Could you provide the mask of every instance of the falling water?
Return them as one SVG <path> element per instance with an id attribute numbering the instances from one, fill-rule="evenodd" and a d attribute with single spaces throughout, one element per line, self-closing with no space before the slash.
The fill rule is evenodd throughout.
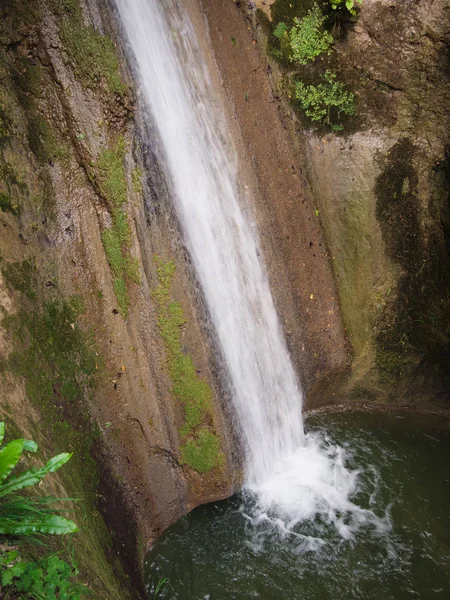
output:
<path id="1" fill-rule="evenodd" d="M 256 494 L 258 507 L 257 518 L 268 518 L 268 513 L 276 511 L 288 526 L 320 512 L 337 522 L 337 515 L 350 510 L 357 521 L 360 512 L 348 499 L 356 485 L 356 474 L 345 469 L 343 452 L 338 448 L 330 448 L 315 439 L 305 437 L 302 416 L 302 393 L 294 372 L 279 323 L 255 236 L 243 210 L 243 196 L 237 177 L 237 158 L 228 134 L 217 91 L 202 55 L 193 27 L 179 0 L 115 0 L 135 64 L 143 98 L 156 126 L 173 191 L 175 206 L 227 365 L 235 409 L 244 437 L 246 487 Z"/>

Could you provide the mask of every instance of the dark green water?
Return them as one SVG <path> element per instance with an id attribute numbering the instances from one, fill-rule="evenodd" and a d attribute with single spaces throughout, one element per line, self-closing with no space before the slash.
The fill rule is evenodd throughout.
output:
<path id="1" fill-rule="evenodd" d="M 445 423 L 435 417 L 364 413 L 330 413 L 308 418 L 305 428 L 321 432 L 330 440 L 344 448 L 347 468 L 360 470 L 358 488 L 351 500 L 359 506 L 371 510 L 380 519 L 381 527 L 375 527 L 372 521 L 364 524 L 348 539 L 342 538 L 337 531 L 321 518 L 297 524 L 292 532 L 274 525 L 274 518 L 269 523 L 256 525 L 248 517 L 253 514 L 254 498 L 244 493 L 225 501 L 200 507 L 171 527 L 155 545 L 147 556 L 148 598 L 153 599 L 158 580 L 169 579 L 155 597 L 173 600 L 242 600 L 247 599 L 280 600 L 392 600 L 450 598 L 450 433 Z M 305 545 L 305 539 L 313 542 Z"/>

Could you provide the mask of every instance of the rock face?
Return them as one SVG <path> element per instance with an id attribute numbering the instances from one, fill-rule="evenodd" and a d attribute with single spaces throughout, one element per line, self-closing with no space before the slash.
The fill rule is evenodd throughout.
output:
<path id="1" fill-rule="evenodd" d="M 0 402 L 8 422 L 23 436 L 37 439 L 44 452 L 73 451 L 72 470 L 61 471 L 63 496 L 81 497 L 88 508 L 80 508 L 78 517 L 85 525 L 76 542 L 80 549 L 80 566 L 99 598 L 126 598 L 128 593 L 104 561 L 111 544 L 99 508 L 113 529 L 115 542 L 131 572 L 138 572 L 145 547 L 169 525 L 198 504 L 231 495 L 241 480 L 240 456 L 222 385 L 201 296 L 182 244 L 179 231 L 148 133 L 135 114 L 133 87 L 124 58 L 112 40 L 114 33 L 110 7 L 95 1 L 50 0 L 28 7 L 27 2 L 2 2 L 0 121 L 0 253 L 1 257 Z M 171 367 L 174 352 L 183 359 L 184 372 Z M 189 386 L 203 393 L 200 411 Z M 171 390 L 177 382 L 178 396 Z M 189 416 L 193 405 L 196 418 Z"/>
<path id="2" fill-rule="evenodd" d="M 323 364 L 315 372 L 316 379 L 326 383 L 318 386 L 319 397 L 307 388 L 311 403 L 362 401 L 392 404 L 412 403 L 448 408 L 449 348 L 449 170 L 448 141 L 449 121 L 448 102 L 450 95 L 448 62 L 449 18 L 447 2 L 402 2 L 365 0 L 356 18 L 334 26 L 335 50 L 324 62 L 320 59 L 303 70 L 268 59 L 268 72 L 272 90 L 257 98 L 256 114 L 264 103 L 273 102 L 297 152 L 292 168 L 303 174 L 303 196 L 316 210 L 324 236 L 324 247 L 332 266 L 340 311 L 352 353 L 350 370 L 341 362 L 341 380 L 329 386 L 323 378 L 328 368 Z M 313 126 L 290 98 L 294 78 L 314 79 L 325 68 L 334 69 L 356 95 L 357 115 L 345 121 L 345 130 L 339 136 Z M 204 0 L 205 11 L 217 34 L 225 43 L 230 31 L 244 24 L 249 32 L 239 52 L 261 57 L 266 47 L 269 24 L 261 3 L 238 3 L 220 8 L 208 0 Z M 277 0 L 270 9 L 278 20 L 286 15 L 303 17 L 314 2 Z M 221 71 L 229 70 L 231 90 L 250 59 L 224 67 L 217 53 Z M 234 94 L 237 118 L 248 140 L 245 109 L 239 100 L 242 90 Z M 303 220 L 300 196 L 294 200 L 290 221 Z M 280 154 L 279 146 L 266 146 L 262 140 L 254 156 L 269 152 Z M 286 267 L 291 288 L 302 284 L 291 265 Z M 250 85 L 257 78 L 257 71 L 244 74 L 254 95 L 262 85 Z M 302 259 L 296 248 L 300 239 L 287 243 L 297 265 Z M 271 199 L 270 210 L 276 212 L 282 198 Z M 332 349 L 333 359 L 338 361 L 339 344 Z M 326 291 L 318 279 L 318 297 Z M 310 348 L 313 352 L 319 347 L 313 343 Z M 306 235 L 299 228 L 298 236 Z"/>
<path id="3" fill-rule="evenodd" d="M 359 399 L 377 396 L 380 401 L 446 404 L 449 388 L 449 233 L 449 112 L 450 86 L 448 64 L 449 25 L 448 2 L 401 2 L 365 0 L 355 24 L 336 48 L 343 75 L 357 95 L 358 115 L 354 127 L 357 131 L 339 138 L 329 135 L 322 138 L 309 131 L 301 140 L 311 187 L 320 210 L 322 223 L 333 261 L 344 321 L 354 354 L 353 373 L 345 392 Z"/>
<path id="4" fill-rule="evenodd" d="M 212 46 L 222 79 L 230 122 L 230 134 L 237 140 L 241 167 L 250 180 L 253 193 L 252 206 L 274 298 L 289 349 L 305 394 L 306 407 L 318 406 L 322 402 L 320 390 L 347 367 L 349 360 L 348 349 L 339 310 L 338 297 L 332 274 L 328 252 L 313 199 L 306 186 L 305 166 L 298 158 L 288 131 L 281 123 L 276 95 L 270 86 L 267 61 L 253 39 L 248 22 L 243 20 L 241 13 L 233 2 L 219 3 L 208 0 L 202 0 L 201 4 L 208 22 Z"/>
<path id="5" fill-rule="evenodd" d="M 78 510 L 78 519 L 88 518 L 77 542 L 86 576 L 100 599 L 127 598 L 129 584 L 105 560 L 111 541 L 103 518 L 111 525 L 130 572 L 137 573 L 145 547 L 173 522 L 197 505 L 232 494 L 241 481 L 241 453 L 202 297 L 184 247 L 149 130 L 136 108 L 131 77 L 121 50 L 111 6 L 99 0 L 49 0 L 31 4 L 21 0 L 5 0 L 1 5 L 0 64 L 0 310 L 0 403 L 5 416 L 23 436 L 36 439 L 46 453 L 74 450 L 73 468 L 59 482 L 64 495 L 82 497 L 88 508 Z M 343 76 L 358 97 L 358 115 L 341 136 L 314 131 L 283 96 L 287 75 L 262 52 L 266 37 L 255 16 L 254 3 L 185 0 L 193 20 L 225 96 L 230 132 L 236 140 L 243 180 L 249 185 L 249 209 L 255 217 L 276 303 L 291 354 L 305 390 L 307 407 L 350 401 L 444 403 L 448 397 L 449 303 L 449 269 L 448 40 L 446 3 L 442 0 L 364 1 L 358 20 L 335 46 Z M 186 392 L 191 382 L 204 398 L 200 419 L 185 429 L 196 398 Z M 185 373 L 173 368 L 173 356 L 184 357 Z M 199 431 L 207 431 L 214 444 L 206 449 Z"/>

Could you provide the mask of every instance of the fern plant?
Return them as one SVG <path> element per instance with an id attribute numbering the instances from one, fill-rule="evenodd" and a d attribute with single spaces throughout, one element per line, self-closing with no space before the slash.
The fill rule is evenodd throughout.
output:
<path id="1" fill-rule="evenodd" d="M 30 469 L 18 474 L 12 474 L 24 452 L 36 453 L 38 446 L 33 440 L 15 439 L 2 447 L 5 431 L 5 423 L 0 421 L 0 534 L 7 535 L 32 535 L 37 533 L 61 535 L 78 531 L 75 523 L 62 516 L 59 511 L 52 509 L 51 505 L 56 499 L 49 497 L 42 498 L 24 497 L 19 493 L 24 489 L 35 485 L 44 479 L 47 474 L 57 471 L 72 457 L 71 453 L 62 453 L 51 458 L 43 467 Z"/>
<path id="2" fill-rule="evenodd" d="M 291 52 L 291 62 L 297 62 L 304 65 L 313 60 L 320 55 L 324 53 L 330 53 L 330 49 L 333 42 L 333 37 L 329 32 L 324 30 L 323 25 L 326 18 L 322 13 L 318 5 L 314 4 L 303 19 L 294 18 L 294 24 L 289 33 L 289 37 Z"/>
<path id="3" fill-rule="evenodd" d="M 297 81 L 295 85 L 295 96 L 308 117 L 313 121 L 319 121 L 324 124 L 331 125 L 332 116 L 336 116 L 338 120 L 342 113 L 348 115 L 355 115 L 355 109 L 354 94 L 346 90 L 344 83 L 336 81 L 336 74 L 329 70 L 327 70 L 322 77 L 323 82 L 318 85 L 305 85 L 302 81 Z M 334 130 L 341 129 L 335 127 Z"/>

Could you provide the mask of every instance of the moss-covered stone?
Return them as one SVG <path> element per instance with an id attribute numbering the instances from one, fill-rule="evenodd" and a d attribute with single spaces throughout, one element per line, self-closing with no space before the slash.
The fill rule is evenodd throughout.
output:
<path id="1" fill-rule="evenodd" d="M 142 176 L 143 176 L 142 170 L 138 167 L 135 167 L 132 172 L 132 182 L 133 188 L 136 194 L 142 194 L 143 192 Z"/>
<path id="2" fill-rule="evenodd" d="M 435 195 L 435 201 L 428 209 L 434 212 L 432 220 L 425 214 L 419 200 L 417 168 L 415 164 L 417 151 L 410 140 L 404 139 L 396 143 L 387 157 L 380 159 L 384 167 L 376 183 L 377 206 L 376 210 L 387 252 L 392 261 L 398 265 L 400 273 L 396 295 L 385 306 L 377 324 L 378 365 L 386 371 L 386 364 L 395 364 L 400 366 L 390 370 L 397 374 L 403 373 L 408 362 L 411 366 L 421 363 L 439 368 L 443 375 L 450 377 L 450 208 L 448 200 L 449 178 L 449 156 L 445 158 L 437 169 L 429 174 Z"/>
<path id="3" fill-rule="evenodd" d="M 112 223 L 111 227 L 104 229 L 102 233 L 102 239 L 106 255 L 113 274 L 113 287 L 121 314 L 124 318 L 128 315 L 129 298 L 127 282 L 140 283 L 139 263 L 136 258 L 130 256 L 131 232 L 127 214 L 124 209 L 127 199 L 127 186 L 123 164 L 125 146 L 124 139 L 120 136 L 115 146 L 111 149 L 104 149 L 99 157 L 96 170 L 100 188 L 103 196 L 106 200 L 111 214 Z"/>
<path id="4" fill-rule="evenodd" d="M 86 87 L 95 88 L 104 81 L 110 93 L 124 94 L 127 88 L 122 79 L 115 47 L 110 37 L 102 34 L 91 26 L 84 23 L 83 15 L 78 0 L 51 0 L 51 5 L 59 18 L 60 32 L 65 48 L 73 63 L 76 72 Z"/>
<path id="5" fill-rule="evenodd" d="M 13 289 L 22 293 L 30 299 L 34 300 L 36 296 L 35 287 L 36 281 L 36 266 L 33 260 L 26 259 L 20 262 L 5 263 L 1 270 L 7 284 L 13 288 Z"/>
<path id="6" fill-rule="evenodd" d="M 35 58 L 31 61 L 20 53 L 19 49 L 11 54 L 10 61 L 10 68 L 12 80 L 18 101 L 24 112 L 29 147 L 36 157 L 41 166 L 53 160 L 67 158 L 68 152 L 60 127 L 55 124 L 49 108 L 45 108 L 45 87 L 48 83 L 48 78 L 44 77 L 43 69 L 39 61 Z"/>
<path id="7" fill-rule="evenodd" d="M 6 109 L 4 105 L 0 101 L 0 148 L 6 144 L 9 139 L 11 135 L 12 129 L 12 122 L 11 118 Z"/>
<path id="8" fill-rule="evenodd" d="M 315 3 L 322 7 L 326 2 L 326 0 L 306 0 L 276 0 L 271 7 L 271 16 L 273 23 L 278 24 L 279 22 L 283 22 L 289 26 L 293 24 L 294 18 L 304 18 Z"/>
<path id="9" fill-rule="evenodd" d="M 90 421 L 86 402 L 95 387 L 101 361 L 96 352 L 93 341 L 78 325 L 78 316 L 85 306 L 79 297 L 62 298 L 54 287 L 46 294 L 34 262 L 30 260 L 3 265 L 2 270 L 8 285 L 18 292 L 16 299 L 17 311 L 3 317 L 1 324 L 14 350 L 3 360 L 0 374 L 13 376 L 24 382 L 27 397 L 41 416 L 37 423 L 31 423 L 32 435 L 51 454 L 66 451 L 73 452 L 72 461 L 59 473 L 67 495 L 78 499 L 72 516 L 81 531 L 73 540 L 75 555 L 83 578 L 95 577 L 90 582 L 95 597 L 109 598 L 116 597 L 129 597 L 116 581 L 111 562 L 107 559 L 111 545 L 109 533 L 97 508 L 99 477 L 96 463 L 90 453 L 96 439 L 96 429 Z M 9 428 L 17 420 L 11 407 L 2 407 Z M 123 577 L 120 564 L 114 560 L 116 573 Z"/>
<path id="10" fill-rule="evenodd" d="M 224 457 L 220 450 L 220 439 L 207 428 L 201 428 L 194 439 L 188 440 L 181 449 L 183 461 L 199 473 L 205 473 L 209 471 L 213 468 L 223 463 Z"/>
<path id="11" fill-rule="evenodd" d="M 0 193 L 0 210 L 3 212 L 9 212 L 14 215 L 16 216 L 19 214 L 19 210 L 17 206 L 12 202 L 10 197 L 6 194 L 2 193 Z"/>
<path id="12" fill-rule="evenodd" d="M 180 430 L 180 434 L 185 441 L 181 448 L 182 459 L 191 468 L 200 473 L 204 473 L 222 464 L 224 459 L 220 449 L 220 440 L 211 428 L 212 414 L 212 392 L 207 382 L 197 375 L 196 369 L 191 357 L 183 351 L 181 340 L 181 329 L 185 323 L 185 319 L 181 305 L 171 299 L 171 287 L 176 268 L 172 261 L 165 262 L 156 256 L 157 271 L 159 284 L 152 294 L 157 306 L 158 324 L 165 347 L 168 369 L 172 384 L 172 392 L 177 400 L 183 405 L 186 420 Z"/>

